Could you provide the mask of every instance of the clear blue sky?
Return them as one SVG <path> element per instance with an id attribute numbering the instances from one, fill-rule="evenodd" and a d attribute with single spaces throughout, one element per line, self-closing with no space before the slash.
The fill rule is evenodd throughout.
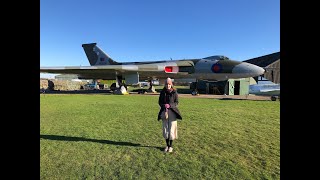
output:
<path id="1" fill-rule="evenodd" d="M 168 60 L 172 59 L 199 58 L 215 55 L 225 55 L 231 59 L 241 61 L 256 57 L 265 55 L 280 51 L 280 0 L 170 0 L 40 0 L 40 66 L 90 66 L 81 45 L 85 43 L 95 43 L 115 60 L 120 62 L 133 61 Z"/>

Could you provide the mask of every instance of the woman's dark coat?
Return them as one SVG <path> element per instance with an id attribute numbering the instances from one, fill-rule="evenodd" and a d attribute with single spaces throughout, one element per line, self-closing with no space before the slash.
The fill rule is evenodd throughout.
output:
<path id="1" fill-rule="evenodd" d="M 176 118 L 182 120 L 182 117 L 180 112 L 177 106 L 178 106 L 179 101 L 178 100 L 178 94 L 176 90 L 174 89 L 170 92 L 168 92 L 165 88 L 160 92 L 159 101 L 158 99 L 158 104 L 159 104 L 161 108 L 158 114 L 158 120 L 162 119 L 161 118 L 161 115 L 162 111 L 165 111 L 165 104 L 170 104 L 170 108 L 168 109 L 172 109 L 174 113 L 175 111 L 176 117 Z"/>

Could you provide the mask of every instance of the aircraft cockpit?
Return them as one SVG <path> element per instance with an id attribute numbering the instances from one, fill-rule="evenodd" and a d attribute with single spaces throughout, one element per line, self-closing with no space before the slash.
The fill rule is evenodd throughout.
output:
<path id="1" fill-rule="evenodd" d="M 206 59 L 217 60 L 229 60 L 229 58 L 225 56 L 221 55 L 218 55 L 214 56 L 210 56 L 202 59 Z"/>

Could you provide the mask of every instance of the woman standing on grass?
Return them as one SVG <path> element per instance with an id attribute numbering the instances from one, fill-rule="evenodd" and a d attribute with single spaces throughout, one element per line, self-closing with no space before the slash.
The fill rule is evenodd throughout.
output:
<path id="1" fill-rule="evenodd" d="M 164 150 L 164 152 L 173 152 L 172 141 L 178 138 L 177 129 L 177 119 L 183 120 L 182 119 L 182 117 L 178 108 L 178 95 L 177 91 L 173 87 L 172 80 L 169 78 L 167 78 L 164 87 L 160 93 L 158 103 L 161 108 L 158 114 L 158 120 L 162 119 L 162 124 L 163 137 L 165 138 L 166 142 L 166 146 Z"/>

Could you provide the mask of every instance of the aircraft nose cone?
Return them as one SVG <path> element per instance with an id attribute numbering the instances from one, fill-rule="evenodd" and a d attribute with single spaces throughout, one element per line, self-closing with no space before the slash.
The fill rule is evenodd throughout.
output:
<path id="1" fill-rule="evenodd" d="M 235 66 L 232 71 L 234 73 L 240 73 L 245 74 L 249 76 L 254 77 L 264 74 L 265 70 L 264 69 L 260 67 L 249 63 L 244 62 L 240 63 L 241 64 Z"/>

